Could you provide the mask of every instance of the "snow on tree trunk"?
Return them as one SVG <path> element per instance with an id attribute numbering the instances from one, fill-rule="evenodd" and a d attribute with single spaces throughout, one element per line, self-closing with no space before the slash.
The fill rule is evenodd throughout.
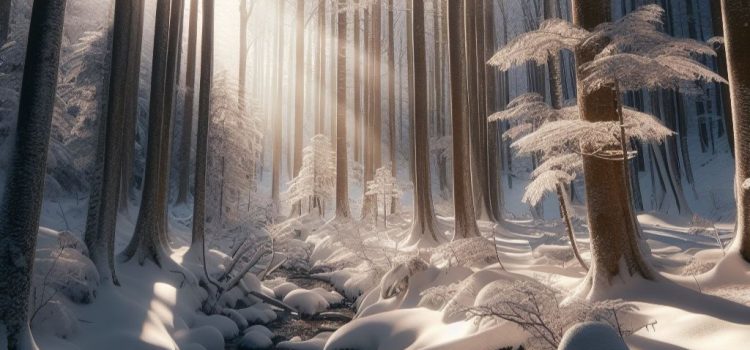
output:
<path id="1" fill-rule="evenodd" d="M 451 92 L 451 111 L 453 127 L 453 175 L 454 181 L 455 239 L 474 237 L 480 236 L 476 221 L 471 183 L 470 165 L 469 137 L 467 126 L 467 81 L 464 66 L 466 64 L 464 26 L 464 1 L 451 1 L 448 5 L 448 18 Z"/>
<path id="2" fill-rule="evenodd" d="M 161 150 L 164 124 L 164 103 L 167 67 L 170 4 L 170 0 L 158 0 L 156 11 L 156 27 L 155 32 L 149 117 L 147 154 L 143 193 L 137 221 L 134 233 L 129 244 L 123 253 L 123 257 L 126 261 L 136 257 L 141 265 L 148 259 L 159 265 L 164 254 L 165 244 L 163 237 L 162 228 L 164 212 L 159 204 L 161 183 L 159 173 L 163 159 Z"/>
<path id="3" fill-rule="evenodd" d="M 4 328 L 2 343 L 6 344 L 9 349 L 35 349 L 36 345 L 30 332 L 28 320 L 29 299 L 39 220 L 42 206 L 47 155 L 56 95 L 56 89 L 66 0 L 36 0 L 33 4 L 19 104 L 16 132 L 3 196 L 0 203 L 0 258 L 3 262 L 0 272 L 0 327 Z"/>
<path id="4" fill-rule="evenodd" d="M 735 159 L 735 193 L 737 204 L 737 237 L 734 245 L 738 247 L 741 255 L 746 261 L 750 262 L 750 188 L 744 185 L 750 177 L 750 68 L 748 64 L 750 60 L 750 31 L 747 26 L 750 21 L 750 8 L 746 0 L 722 0 L 722 7 L 729 82 L 731 95 L 732 114 L 734 123 Z"/>
<path id="5" fill-rule="evenodd" d="M 143 32 L 144 10 L 144 0 L 132 0 L 132 5 L 136 10 L 131 17 L 129 27 L 133 29 L 129 32 L 128 45 L 128 56 L 126 62 L 127 77 L 125 101 L 124 103 L 126 116 L 122 131 L 123 135 L 122 140 L 123 147 L 121 161 L 122 161 L 121 172 L 119 203 L 118 207 L 121 213 L 128 213 L 131 182 L 133 174 L 133 164 L 134 160 L 136 127 L 139 109 L 139 102 L 140 70 Z"/>
<path id="6" fill-rule="evenodd" d="M 115 232 L 122 171 L 122 131 L 127 119 L 136 117 L 127 114 L 128 88 L 131 73 L 128 69 L 128 52 L 131 47 L 132 32 L 141 30 L 133 21 L 142 10 L 143 2 L 118 0 L 115 5 L 111 71 L 107 112 L 106 119 L 102 119 L 104 133 L 100 133 L 97 159 L 103 162 L 97 166 L 97 173 L 91 192 L 84 240 L 89 251 L 90 257 L 96 266 L 102 281 L 118 284 L 114 266 L 114 236 Z"/>
<path id="7" fill-rule="evenodd" d="M 192 238 L 189 254 L 201 253 L 201 257 L 205 252 L 205 230 L 206 184 L 208 141 L 208 135 L 210 120 L 212 78 L 213 80 L 213 62 L 214 40 L 213 36 L 214 26 L 214 5 L 213 0 L 203 0 L 203 19 L 201 45 L 201 63 L 198 117 L 196 149 L 195 173 Z"/>
<path id="8" fill-rule="evenodd" d="M 597 289 L 608 287 L 614 277 L 625 273 L 649 279 L 654 278 L 653 273 L 643 258 L 637 237 L 639 228 L 629 202 L 627 178 L 620 161 L 603 159 L 595 156 L 583 156 L 589 228 L 591 237 L 592 261 L 589 273 L 580 290 L 583 295 L 595 298 Z M 591 122 L 618 121 L 617 106 L 617 97 L 611 87 L 605 87 L 586 94 L 583 84 L 578 84 L 578 103 L 582 120 Z M 610 5 L 608 1 L 598 0 L 594 2 L 574 0 L 572 4 L 574 23 L 584 29 L 591 30 L 610 19 Z M 598 42 L 579 46 L 575 51 L 579 74 L 581 66 L 593 60 L 604 43 Z M 621 271 L 621 267 L 625 267 L 628 271 Z"/>
<path id="9" fill-rule="evenodd" d="M 187 56 L 185 96 L 180 145 L 178 187 L 178 192 L 176 203 L 186 205 L 190 190 L 190 171 L 191 145 L 193 130 L 196 65 L 198 14 L 198 0 L 191 0 L 189 19 L 188 48 Z M 241 76 L 240 85 L 244 81 Z"/>
<path id="10" fill-rule="evenodd" d="M 348 179 L 347 125 L 346 76 L 346 45 L 347 23 L 347 11 L 339 11 L 338 16 L 338 35 L 336 44 L 338 53 L 337 70 L 337 78 L 338 82 L 337 86 L 336 135 L 336 218 L 341 219 L 350 218 Z M 339 7 L 344 8 L 347 4 L 347 0 L 339 0 Z"/>

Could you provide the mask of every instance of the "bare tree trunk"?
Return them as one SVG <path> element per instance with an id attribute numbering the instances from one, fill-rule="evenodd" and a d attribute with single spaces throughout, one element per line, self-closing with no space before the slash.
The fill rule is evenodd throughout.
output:
<path id="1" fill-rule="evenodd" d="M 651 279 L 655 276 L 644 259 L 638 240 L 639 228 L 629 201 L 628 174 L 624 173 L 621 161 L 604 159 L 593 156 L 583 156 L 585 184 L 592 255 L 592 267 L 580 292 L 588 297 L 597 298 L 597 289 L 609 285 L 613 278 L 621 274 L 636 275 L 646 279 Z M 587 94 L 579 84 L 578 101 L 582 119 L 590 122 L 619 121 L 616 101 L 618 100 L 613 87 L 606 87 Z M 585 2 L 578 0 L 572 1 L 574 23 L 588 30 L 610 20 L 610 1 Z M 595 58 L 601 43 L 590 43 L 575 50 L 577 68 Z M 627 271 L 620 271 L 621 266 L 627 267 Z M 593 150 L 582 150 L 588 152 Z"/>
<path id="2" fill-rule="evenodd" d="M 735 194 L 737 201 L 737 213 L 736 240 L 733 244 L 739 248 L 739 252 L 746 262 L 750 262 L 750 100 L 750 68 L 747 64 L 750 60 L 750 32 L 746 26 L 750 21 L 750 8 L 745 0 L 721 0 L 722 8 L 728 71 L 734 129 L 735 163 Z"/>
<path id="3" fill-rule="evenodd" d="M 498 123 L 490 123 L 487 127 L 487 152 L 488 182 L 489 196 L 491 204 L 492 214 L 497 222 L 503 222 L 503 192 L 500 183 L 500 165 L 502 161 L 501 154 L 499 148 L 500 144 L 499 133 L 500 128 Z M 484 38 L 485 51 L 484 62 L 488 61 L 494 53 L 496 49 L 495 36 L 495 18 L 494 3 L 490 0 L 483 0 L 485 5 L 484 14 Z M 498 111 L 497 100 L 497 73 L 485 63 L 484 68 L 484 73 L 487 79 L 486 84 L 487 91 L 486 96 L 486 108 L 488 115 Z"/>
<path id="4" fill-rule="evenodd" d="M 348 176 L 347 128 L 346 77 L 346 55 L 347 11 L 340 10 L 338 14 L 338 34 L 336 43 L 338 56 L 337 65 L 337 91 L 336 150 L 336 218 L 341 219 L 345 219 L 351 216 L 349 205 Z M 347 0 L 338 0 L 340 8 L 345 8 L 347 4 Z"/>
<path id="5" fill-rule="evenodd" d="M 337 91 L 337 80 L 336 78 L 337 74 L 336 49 L 334 44 L 336 36 L 337 19 L 337 15 L 333 14 L 330 17 L 330 36 L 329 57 L 331 57 L 330 72 L 330 83 L 328 96 L 330 109 L 327 119 L 329 122 L 329 137 L 332 141 L 336 139 L 336 125 L 335 127 L 336 118 L 335 114 L 337 106 L 337 95 L 333 92 Z M 336 11 L 336 0 L 332 0 L 332 8 Z"/>
<path id="6" fill-rule="evenodd" d="M 48 148 L 56 94 L 57 79 L 66 0 L 37 0 L 33 4 L 19 104 L 16 132 L 3 196 L 0 203 L 0 228 L 3 238 L 0 248 L 0 259 L 3 263 L 0 267 L 0 322 L 4 329 L 1 342 L 6 344 L 9 349 L 29 350 L 37 348 L 29 327 L 28 312 L 37 236 L 42 205 Z"/>
<path id="7" fill-rule="evenodd" d="M 136 117 L 126 114 L 129 88 L 128 83 L 132 72 L 128 71 L 128 52 L 131 47 L 132 32 L 141 30 L 134 21 L 143 10 L 143 2 L 135 1 L 117 0 L 115 6 L 111 69 L 107 112 L 106 117 L 100 121 L 103 132 L 99 136 L 97 151 L 97 162 L 101 162 L 97 167 L 97 174 L 92 184 L 84 240 L 88 248 L 91 259 L 97 268 L 102 282 L 119 285 L 114 269 L 114 242 L 121 180 L 123 127 L 127 119 Z"/>
<path id="8" fill-rule="evenodd" d="M 318 62 L 317 77 L 318 85 L 317 97 L 318 108 L 315 126 L 315 134 L 322 134 L 324 130 L 325 98 L 325 70 L 326 66 L 325 41 L 325 20 L 326 16 L 325 11 L 325 6 L 326 0 L 319 0 L 318 3 L 318 55 L 319 53 Z"/>
<path id="9" fill-rule="evenodd" d="M 724 84 L 718 84 L 717 88 L 720 90 L 721 101 L 717 101 L 717 104 L 720 104 L 725 125 L 729 144 L 730 151 L 733 155 L 736 148 L 734 138 L 732 108 L 730 98 L 730 93 L 729 86 Z M 721 0 L 711 0 L 712 30 L 714 36 L 724 36 L 724 32 L 722 14 Z M 717 54 L 716 59 L 719 74 L 726 79 L 728 79 L 727 56 L 724 45 L 715 49 Z"/>
<path id="10" fill-rule="evenodd" d="M 304 27 L 305 17 L 304 4 L 305 0 L 297 0 L 296 25 L 296 32 L 295 37 L 296 43 L 295 64 L 295 109 L 294 132 L 294 143 L 293 170 L 292 177 L 297 177 L 302 167 L 302 159 L 303 137 L 304 133 L 303 128 L 304 105 L 305 101 L 304 94 L 304 79 L 305 75 L 304 66 Z M 302 206 L 301 202 L 293 204 L 292 214 L 301 215 Z"/>
<path id="11" fill-rule="evenodd" d="M 411 118 L 415 131 L 414 149 L 412 153 L 419 156 L 414 157 L 415 178 L 414 189 L 415 212 L 407 245 L 428 246 L 435 246 L 439 241 L 437 231 L 431 191 L 430 163 L 429 150 L 429 116 L 427 96 L 427 89 L 415 89 L 415 113 Z M 424 0 L 413 0 L 412 18 L 414 31 L 414 57 L 416 58 L 414 67 L 415 81 L 427 81 L 427 66 L 425 16 Z"/>
<path id="12" fill-rule="evenodd" d="M 178 193 L 176 203 L 186 205 L 190 190 L 190 173 L 191 145 L 193 129 L 196 65 L 197 38 L 198 16 L 198 0 L 191 0 L 189 19 L 188 50 L 187 55 L 185 99 L 184 104 L 183 119 L 180 144 L 179 177 Z M 241 74 L 240 82 L 244 81 Z"/>
<path id="13" fill-rule="evenodd" d="M 208 136 L 210 121 L 212 80 L 213 76 L 214 26 L 214 0 L 203 0 L 203 17 L 201 47 L 201 68 L 199 86 L 199 98 L 196 150 L 195 173 L 192 237 L 188 254 L 205 253 L 205 218 L 207 162 L 208 148 Z"/>
<path id="14" fill-rule="evenodd" d="M 134 233 L 128 246 L 122 254 L 123 260 L 127 261 L 137 256 L 138 262 L 142 265 L 147 258 L 161 267 L 161 260 L 164 254 L 165 244 L 160 233 L 164 212 L 159 204 L 161 183 L 159 174 L 162 160 L 161 139 L 166 130 L 164 130 L 164 101 L 166 84 L 169 28 L 170 0 L 158 0 L 156 12 L 156 27 L 155 32 L 148 133 L 148 141 L 143 193 L 137 221 Z"/>
<path id="15" fill-rule="evenodd" d="M 393 0 L 388 0 L 387 8 L 388 12 L 387 22 L 388 38 L 387 56 L 388 64 L 388 104 L 389 126 L 389 156 L 391 163 L 391 175 L 396 179 L 398 174 L 398 168 L 396 154 L 397 139 L 396 138 L 396 96 L 395 91 L 396 87 L 395 76 L 395 63 L 394 12 L 394 7 Z M 393 197 L 390 204 L 390 213 L 396 213 L 397 199 Z"/>
<path id="16" fill-rule="evenodd" d="M 123 135 L 122 140 L 123 147 L 120 188 L 119 203 L 118 207 L 120 212 L 127 213 L 129 208 L 130 190 L 133 171 L 136 126 L 139 112 L 139 100 L 140 70 L 142 45 L 144 14 L 144 0 L 133 0 L 133 5 L 138 9 L 131 18 L 130 28 L 135 28 L 129 32 L 128 47 L 128 56 L 126 62 L 127 75 L 125 109 L 125 120 L 122 131 Z"/>
<path id="17" fill-rule="evenodd" d="M 371 28 L 370 38 L 371 42 L 371 64 L 369 76 L 371 90 L 369 100 L 369 124 L 367 134 L 370 137 L 366 143 L 369 147 L 369 152 L 370 161 L 366 163 L 364 174 L 365 184 L 374 178 L 375 170 L 381 167 L 381 135 L 381 44 L 381 8 L 382 4 L 376 2 L 371 5 L 371 14 L 370 18 Z M 363 207 L 363 218 L 377 217 L 377 199 L 373 196 L 365 196 Z"/>
<path id="18" fill-rule="evenodd" d="M 280 196 L 280 189 L 282 154 L 282 122 L 283 118 L 282 111 L 282 99 L 283 91 L 281 82 L 283 75 L 283 64 L 280 62 L 283 57 L 283 42 L 284 24 L 283 17 L 285 1 L 278 1 L 278 33 L 277 44 L 279 65 L 277 65 L 276 80 L 277 87 L 273 111 L 271 115 L 273 126 L 273 145 L 272 194 L 272 200 L 278 211 Z"/>
<path id="19" fill-rule="evenodd" d="M 413 120 L 412 116 L 415 114 L 415 95 L 414 97 L 416 86 L 414 68 L 415 63 L 414 50 L 414 32 L 412 16 L 407 16 L 406 20 L 407 24 L 407 55 L 408 99 L 408 109 L 409 121 Z M 414 165 L 415 163 L 414 159 L 416 156 L 413 151 L 415 148 L 415 132 L 413 122 L 409 122 L 409 149 L 411 154 L 410 165 L 410 177 L 413 183 L 416 181 L 415 169 Z M 406 3 L 407 8 L 406 10 L 407 14 L 412 12 L 412 1 L 407 0 Z"/>
<path id="20" fill-rule="evenodd" d="M 354 128 L 354 162 L 362 162 L 362 139 L 363 141 L 362 129 L 363 122 L 362 103 L 362 46 L 360 42 L 361 24 L 361 11 L 359 8 L 359 0 L 355 0 L 355 10 L 353 22 L 354 30 L 354 44 L 355 48 L 354 63 L 354 119 L 355 123 Z"/>
<path id="21" fill-rule="evenodd" d="M 465 12 L 466 1 L 448 1 L 448 18 L 451 91 L 451 109 L 453 129 L 453 162 L 455 229 L 454 240 L 463 238 L 476 237 L 480 236 L 479 230 L 476 223 L 476 216 L 471 185 L 470 165 L 469 132 L 467 123 L 468 101 L 467 91 L 468 81 L 465 68 L 466 63 L 465 26 Z"/>

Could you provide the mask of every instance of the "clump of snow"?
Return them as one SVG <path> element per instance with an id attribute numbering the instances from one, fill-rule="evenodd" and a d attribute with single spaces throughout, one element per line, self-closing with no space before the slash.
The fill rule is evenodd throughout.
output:
<path id="1" fill-rule="evenodd" d="M 73 302 L 85 304 L 91 303 L 95 297 L 96 290 L 99 284 L 99 274 L 93 263 L 78 250 L 71 248 L 64 248 L 48 249 L 38 249 L 34 267 L 34 285 L 36 289 L 50 287 L 68 298 Z"/>
<path id="2" fill-rule="evenodd" d="M 559 345 L 558 350 L 599 350 L 603 349 L 612 350 L 628 350 L 628 347 L 620 336 L 612 327 L 605 323 L 597 322 L 586 322 L 575 325 L 566 332 Z"/>
<path id="3" fill-rule="evenodd" d="M 342 303 L 344 299 L 342 295 L 335 291 L 328 291 L 323 288 L 317 287 L 310 291 L 318 294 L 324 298 L 330 305 L 337 305 Z"/>
<path id="4" fill-rule="evenodd" d="M 236 323 L 240 330 L 248 329 L 249 324 L 246 318 L 236 310 L 227 308 L 224 308 L 221 313 L 222 315 L 227 317 Z"/>
<path id="5" fill-rule="evenodd" d="M 219 315 L 211 315 L 207 316 L 202 314 L 199 314 L 195 316 L 193 327 L 209 326 L 215 328 L 220 331 L 224 339 L 231 339 L 236 337 L 239 333 L 239 329 L 237 324 L 229 318 L 225 316 Z"/>
<path id="6" fill-rule="evenodd" d="M 242 338 L 238 344 L 238 348 L 242 350 L 246 350 L 267 349 L 272 347 L 273 343 L 269 335 L 270 331 L 265 329 L 253 328 L 255 329 L 250 329 L 244 334 Z"/>
<path id="7" fill-rule="evenodd" d="M 202 348 L 209 350 L 218 349 L 223 349 L 225 345 L 223 334 L 217 328 L 210 326 L 201 326 L 192 329 L 176 331 L 173 337 L 175 341 L 180 347 L 182 349 L 189 347 Z"/>
<path id="8" fill-rule="evenodd" d="M 258 303 L 251 306 L 243 309 L 237 310 L 247 321 L 250 324 L 266 324 L 276 319 L 277 315 L 270 306 L 262 303 Z"/>
<path id="9" fill-rule="evenodd" d="M 58 246 L 61 248 L 70 248 L 78 251 L 85 256 L 89 257 L 89 253 L 88 249 L 84 243 L 70 232 L 68 231 L 63 231 L 58 233 Z"/>
<path id="10" fill-rule="evenodd" d="M 326 310 L 331 306 L 326 299 L 318 293 L 313 291 L 301 289 L 297 289 L 287 294 L 283 301 L 286 304 L 292 307 L 300 313 L 300 315 L 307 316 L 311 316 Z"/>
<path id="11" fill-rule="evenodd" d="M 52 334 L 60 338 L 66 339 L 75 334 L 79 328 L 79 323 L 76 315 L 69 310 L 60 300 L 51 300 L 39 308 L 34 315 L 31 325 L 34 331 Z"/>
<path id="12" fill-rule="evenodd" d="M 291 282 L 285 282 L 273 288 L 273 291 L 276 297 L 276 298 L 281 299 L 283 300 L 289 293 L 300 288 L 300 287 L 295 284 Z"/>

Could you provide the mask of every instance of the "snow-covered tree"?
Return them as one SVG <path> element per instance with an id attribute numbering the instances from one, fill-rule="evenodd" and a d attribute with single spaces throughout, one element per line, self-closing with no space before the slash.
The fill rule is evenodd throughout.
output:
<path id="1" fill-rule="evenodd" d="M 517 141 L 513 146 L 521 153 L 540 153 L 553 162 L 537 173 L 526 200 L 540 199 L 540 194 L 572 179 L 569 171 L 562 171 L 564 157 L 553 160 L 569 149 L 582 156 L 585 179 L 594 268 L 582 290 L 598 285 L 598 279 L 608 279 L 620 273 L 621 260 L 625 260 L 629 273 L 651 279 L 653 274 L 643 259 L 637 241 L 638 224 L 633 212 L 630 193 L 628 161 L 632 153 L 627 147 L 633 139 L 646 143 L 663 141 L 671 132 L 650 115 L 624 108 L 619 96 L 626 91 L 662 88 L 692 91 L 696 81 L 723 82 L 722 78 L 697 61 L 695 57 L 715 53 L 708 45 L 694 40 L 673 38 L 660 30 L 664 10 L 656 5 L 645 6 L 614 22 L 609 22 L 610 6 L 607 1 L 584 5 L 573 1 L 575 25 L 556 19 L 547 20 L 535 31 L 521 35 L 494 56 L 490 62 L 503 69 L 527 61 L 545 63 L 550 56 L 556 57 L 562 49 L 574 51 L 577 59 L 580 118 L 546 108 L 537 101 L 522 99 L 524 107 L 518 110 L 527 114 L 534 111 L 537 120 L 548 120 L 532 133 Z M 522 125 L 513 133 L 522 134 L 534 129 L 533 119 L 526 117 L 526 125 Z M 549 121 L 550 112 L 568 116 L 559 120 Z M 512 110 L 505 117 L 514 116 Z"/>
<path id="2" fill-rule="evenodd" d="M 389 211 L 388 205 L 393 202 L 394 199 L 398 199 L 401 195 L 401 191 L 398 184 L 398 179 L 392 176 L 390 169 L 386 167 L 377 168 L 374 179 L 367 182 L 367 189 L 365 194 L 368 196 L 374 196 L 376 203 L 380 202 L 383 209 L 383 220 L 385 225 L 387 225 L 387 218 Z"/>
<path id="3" fill-rule="evenodd" d="M 286 202 L 291 205 L 298 202 L 309 201 L 314 201 L 319 209 L 319 214 L 323 216 L 324 210 L 321 204 L 332 201 L 335 193 L 336 173 L 336 164 L 335 153 L 332 148 L 330 140 L 327 136 L 321 134 L 313 137 L 310 144 L 303 149 L 303 164 L 298 176 L 289 182 L 285 195 Z"/>

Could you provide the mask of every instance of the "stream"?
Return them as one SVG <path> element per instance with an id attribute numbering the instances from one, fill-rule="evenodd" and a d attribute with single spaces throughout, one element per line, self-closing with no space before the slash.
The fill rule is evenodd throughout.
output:
<path id="1" fill-rule="evenodd" d="M 307 319 L 302 319 L 283 310 L 277 311 L 277 319 L 271 322 L 265 326 L 275 334 L 272 340 L 275 345 L 283 341 L 287 341 L 295 337 L 299 337 L 303 340 L 311 339 L 321 332 L 333 332 L 347 323 L 347 321 L 341 320 L 322 320 L 313 318 Z M 269 279 L 280 277 L 285 278 L 288 282 L 292 282 L 301 288 L 310 290 L 316 288 L 322 288 L 328 291 L 335 291 L 332 285 L 326 282 L 314 279 L 304 278 L 298 278 L 296 274 L 291 271 L 282 268 L 269 275 Z M 331 312 L 345 315 L 350 318 L 354 316 L 354 310 L 352 301 L 344 299 L 341 305 L 333 305 L 325 312 Z M 226 342 L 225 350 L 235 350 L 239 349 L 238 344 L 242 338 L 242 334 L 234 339 Z"/>

